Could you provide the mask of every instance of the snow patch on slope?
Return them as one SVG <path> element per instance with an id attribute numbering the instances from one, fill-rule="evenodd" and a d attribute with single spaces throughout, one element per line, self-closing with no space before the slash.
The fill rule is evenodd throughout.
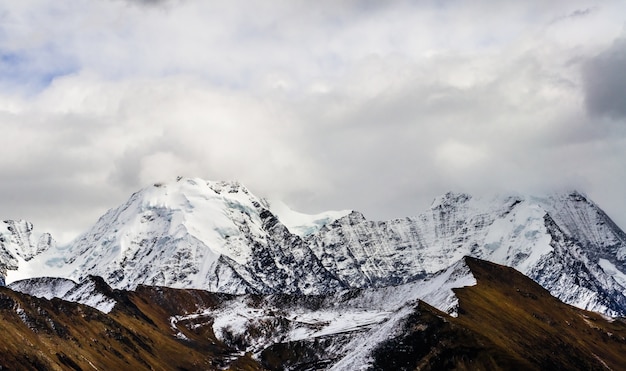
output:
<path id="1" fill-rule="evenodd" d="M 317 214 L 311 215 L 298 212 L 291 209 L 284 203 L 282 201 L 272 200 L 268 201 L 270 211 L 277 216 L 281 223 L 287 227 L 290 232 L 299 236 L 304 237 L 318 232 L 323 226 L 328 224 L 351 213 L 351 210 L 332 211 L 328 211 Z"/>
<path id="2" fill-rule="evenodd" d="M 291 341 L 295 341 L 305 339 L 312 339 L 318 337 L 341 333 L 350 332 L 361 331 L 388 320 L 392 313 L 388 311 L 362 310 L 364 311 L 346 311 L 344 312 L 325 310 L 311 312 L 293 313 L 286 318 L 291 322 L 302 325 L 292 329 L 287 338 Z"/>
<path id="3" fill-rule="evenodd" d="M 478 283 L 463 259 L 439 274 L 433 277 L 417 283 L 419 295 L 419 299 L 442 311 L 447 313 L 454 317 L 458 317 L 458 299 L 452 289 L 473 286 Z"/>
<path id="4" fill-rule="evenodd" d="M 376 349 L 379 344 L 396 336 L 401 329 L 402 320 L 413 312 L 415 309 L 408 306 L 402 308 L 389 317 L 381 326 L 375 328 L 371 331 L 357 335 L 342 349 L 341 353 L 347 354 L 341 360 L 334 364 L 330 369 L 339 371 L 346 370 L 366 370 L 370 368 L 370 365 L 373 360 L 371 355 L 372 351 Z"/>

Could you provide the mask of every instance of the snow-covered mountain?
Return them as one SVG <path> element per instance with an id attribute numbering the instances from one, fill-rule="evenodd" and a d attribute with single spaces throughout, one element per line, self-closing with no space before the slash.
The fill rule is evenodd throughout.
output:
<path id="1" fill-rule="evenodd" d="M 563 301 L 579 307 L 612 315 L 626 314 L 626 245 L 626 236 L 599 207 L 578 192 L 573 191 L 544 197 L 514 195 L 489 198 L 474 198 L 470 195 L 449 193 L 436 199 L 428 210 L 418 216 L 382 222 L 367 221 L 361 214 L 355 212 L 324 227 L 316 234 L 310 236 L 307 241 L 326 268 L 352 287 L 383 286 L 408 282 L 441 270 L 467 255 L 513 267 L 538 282 Z"/>
<path id="2" fill-rule="evenodd" d="M 187 288 L 199 288 L 218 292 L 239 293 L 253 292 L 264 293 L 278 292 L 315 294 L 339 289 L 345 286 L 325 269 L 304 241 L 281 224 L 263 199 L 258 198 L 237 182 L 209 182 L 199 179 L 180 179 L 170 183 L 153 185 L 133 194 L 125 204 L 110 210 L 88 231 L 67 247 L 52 249 L 38 256 L 30 265 L 38 265 L 40 275 L 67 277 L 77 281 L 89 274 L 103 277 L 114 288 L 133 288 L 140 284 Z M 314 218 L 303 229 L 315 229 L 319 219 Z"/>
<path id="3" fill-rule="evenodd" d="M 24 277 L 23 272 L 45 276 L 64 277 L 79 281 L 88 275 L 102 276 L 113 288 L 133 288 L 140 284 L 202 289 L 233 294 L 260 293 L 325 294 L 348 288 L 386 287 L 421 281 L 445 270 L 467 255 L 513 267 L 530 277 L 566 303 L 611 315 L 626 315 L 626 234 L 596 205 L 580 193 L 573 191 L 541 197 L 510 195 L 480 198 L 464 194 L 449 193 L 437 198 L 428 210 L 416 216 L 386 221 L 369 221 L 359 212 L 331 212 L 310 216 L 292 211 L 279 202 L 269 202 L 257 197 L 237 182 L 214 182 L 197 179 L 180 178 L 173 182 L 152 185 L 132 195 L 128 202 L 108 212 L 88 231 L 68 246 L 47 249 L 31 259 L 5 265 L 9 270 L 19 265 L 17 277 Z"/>

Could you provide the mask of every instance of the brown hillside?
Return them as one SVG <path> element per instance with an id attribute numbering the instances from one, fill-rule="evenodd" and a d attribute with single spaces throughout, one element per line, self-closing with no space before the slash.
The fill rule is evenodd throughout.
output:
<path id="1" fill-rule="evenodd" d="M 626 323 L 620 319 L 608 319 L 598 314 L 582 310 L 562 303 L 533 281 L 511 268 L 472 258 L 464 258 L 477 281 L 477 285 L 454 290 L 459 301 L 459 318 L 451 317 L 424 303 L 420 303 L 406 320 L 401 334 L 380 344 L 374 353 L 373 369 L 382 370 L 612 370 L 626 370 Z"/>
<path id="2" fill-rule="evenodd" d="M 619 370 L 626 368 L 626 325 L 623 320 L 609 320 L 596 313 L 581 310 L 561 302 L 540 286 L 522 274 L 511 268 L 472 258 L 465 258 L 467 263 L 477 280 L 478 285 L 454 290 L 459 299 L 459 316 L 454 322 L 485 337 L 502 350 L 528 362 L 538 369 L 598 370 L 605 369 Z"/>
<path id="3" fill-rule="evenodd" d="M 87 306 L 55 299 L 49 301 L 14 292 L 6 288 L 0 288 L 0 369 L 7 370 L 115 370 L 127 369 L 142 370 L 146 369 L 161 370 L 212 370 L 221 368 L 228 351 L 223 347 L 217 346 L 208 338 L 197 337 L 187 340 L 177 339 L 167 323 L 168 313 L 140 294 L 130 293 L 130 300 L 139 304 L 135 308 L 127 301 L 108 315 Z M 232 369 L 261 369 L 258 364 L 245 357 L 240 361 L 232 365 Z M 194 294 L 179 290 L 188 296 Z"/>

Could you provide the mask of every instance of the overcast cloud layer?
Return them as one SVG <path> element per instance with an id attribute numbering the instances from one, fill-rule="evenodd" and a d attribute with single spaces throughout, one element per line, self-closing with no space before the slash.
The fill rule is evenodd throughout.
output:
<path id="1" fill-rule="evenodd" d="M 30 219 L 40 231 L 50 230 L 63 242 L 88 228 L 104 211 L 125 201 L 131 193 L 154 182 L 172 179 L 179 175 L 216 179 L 240 179 L 254 194 L 281 199 L 298 211 L 316 212 L 328 209 L 358 209 L 372 220 L 415 215 L 426 209 L 434 197 L 449 190 L 479 194 L 510 191 L 535 194 L 574 187 L 586 193 L 626 228 L 626 199 L 623 192 L 626 173 L 626 4 L 622 1 L 537 1 L 515 2 L 473 1 L 335 1 L 331 2 L 156 0 L 24 0 L 1 2 L 0 13 L 0 219 Z"/>

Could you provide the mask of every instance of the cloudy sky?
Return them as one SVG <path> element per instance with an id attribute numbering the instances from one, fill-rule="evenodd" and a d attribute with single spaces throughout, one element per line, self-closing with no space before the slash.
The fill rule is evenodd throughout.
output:
<path id="1" fill-rule="evenodd" d="M 125 201 L 131 193 L 154 182 L 172 179 L 179 175 L 212 179 L 239 179 L 256 195 L 279 198 L 299 211 L 316 212 L 328 209 L 358 209 L 372 220 L 415 215 L 426 209 L 434 197 L 449 190 L 474 193 L 509 192 L 536 193 L 575 188 L 585 192 L 622 226 L 626 228 L 626 198 L 623 193 L 626 176 L 626 3 L 622 1 L 347 1 L 59 0 L 1 1 L 0 7 L 0 219 L 30 219 L 39 231 L 50 231 L 64 242 L 94 223 L 104 211 Z"/>

